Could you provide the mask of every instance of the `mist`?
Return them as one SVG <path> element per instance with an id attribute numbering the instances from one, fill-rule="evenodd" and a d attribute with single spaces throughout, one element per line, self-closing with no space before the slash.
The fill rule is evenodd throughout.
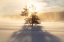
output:
<path id="1" fill-rule="evenodd" d="M 64 21 L 64 11 L 60 11 L 62 12 L 49 12 L 38 14 L 38 15 L 41 20 L 41 21 L 46 22 L 53 22 Z"/>
<path id="2" fill-rule="evenodd" d="M 41 22 L 55 22 L 62 21 L 60 22 L 64 21 L 64 11 L 60 11 L 62 12 L 51 12 L 41 13 L 37 14 L 40 19 Z M 24 21 L 25 16 L 21 16 L 20 14 L 15 14 L 13 15 L 0 15 L 0 22 L 8 22 L 6 21 L 11 22 L 15 21 L 13 22 L 15 22 L 24 20 L 22 21 Z"/>

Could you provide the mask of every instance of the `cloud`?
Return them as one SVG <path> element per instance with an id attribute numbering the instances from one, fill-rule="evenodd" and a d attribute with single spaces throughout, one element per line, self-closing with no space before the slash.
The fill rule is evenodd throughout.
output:
<path id="1" fill-rule="evenodd" d="M 27 3 L 29 1 L 25 0 L 1 0 L 0 3 L 1 1 L 0 6 L 0 13 L 2 14 L 3 11 L 3 14 L 17 14 L 18 13 L 19 15 L 20 12 L 15 10 L 21 10 L 22 11 L 23 8 Z"/>
<path id="2" fill-rule="evenodd" d="M 43 7 L 45 8 L 41 9 L 41 13 L 42 11 L 45 12 L 52 12 L 56 11 L 54 12 L 59 11 L 64 11 L 64 8 L 59 6 L 52 6 L 48 7 Z"/>
<path id="3" fill-rule="evenodd" d="M 26 4 L 30 2 L 28 1 L 34 1 L 40 3 L 40 4 L 42 7 L 41 6 L 41 11 L 49 11 L 58 10 L 62 10 L 60 11 L 64 10 L 63 6 L 64 8 L 64 0 L 0 0 L 0 14 L 20 14 L 20 13 L 23 9 L 25 6 L 26 5 L 28 5 Z"/>
<path id="4" fill-rule="evenodd" d="M 63 9 L 64 5 L 64 0 L 44 0 L 40 2 L 45 2 L 46 4 L 46 6 L 44 8 L 42 5 L 41 12 L 45 11 L 44 12 L 56 11 L 64 11 L 64 7 Z"/>

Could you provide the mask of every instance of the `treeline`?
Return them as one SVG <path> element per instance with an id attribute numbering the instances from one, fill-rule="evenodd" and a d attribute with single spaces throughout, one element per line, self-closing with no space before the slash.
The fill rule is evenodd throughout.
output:
<path id="1" fill-rule="evenodd" d="M 60 12 L 53 12 L 41 13 L 38 15 L 41 20 L 44 21 L 64 21 L 64 11 Z"/>
<path id="2" fill-rule="evenodd" d="M 38 15 L 41 20 L 42 21 L 44 21 L 47 22 L 45 21 L 50 22 L 52 21 L 53 22 L 60 21 L 64 21 L 64 11 L 60 12 L 50 12 L 42 13 L 38 14 Z M 6 15 L 0 16 L 0 17 L 5 18 L 16 19 L 20 19 L 20 20 L 25 18 L 26 17 L 19 15 L 21 14 L 17 14 L 13 15 Z"/>
<path id="3" fill-rule="evenodd" d="M 21 14 L 16 14 L 14 15 L 2 15 L 0 16 L 1 18 L 5 18 L 16 19 L 23 19 L 25 17 L 20 15 Z"/>

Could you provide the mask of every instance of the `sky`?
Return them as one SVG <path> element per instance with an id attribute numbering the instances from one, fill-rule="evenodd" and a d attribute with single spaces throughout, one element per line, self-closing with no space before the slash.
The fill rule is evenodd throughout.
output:
<path id="1" fill-rule="evenodd" d="M 33 1 L 41 4 L 39 5 L 41 6 L 39 11 L 41 12 L 45 12 L 56 11 L 64 11 L 64 7 L 63 9 L 64 5 L 64 0 L 0 0 L 0 15 L 4 14 L 2 15 L 11 14 L 20 14 L 21 12 L 22 10 L 23 12 L 23 8 L 31 1 Z"/>

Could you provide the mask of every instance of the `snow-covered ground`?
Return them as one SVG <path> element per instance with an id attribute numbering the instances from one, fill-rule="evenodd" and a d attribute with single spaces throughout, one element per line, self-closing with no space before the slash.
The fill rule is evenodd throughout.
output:
<path id="1" fill-rule="evenodd" d="M 64 42 L 64 22 L 41 22 L 41 24 L 37 25 L 33 27 L 32 27 L 29 25 L 22 24 L 24 23 L 24 20 L 14 20 L 6 19 L 8 20 L 4 19 L 0 19 L 0 42 Z"/>

